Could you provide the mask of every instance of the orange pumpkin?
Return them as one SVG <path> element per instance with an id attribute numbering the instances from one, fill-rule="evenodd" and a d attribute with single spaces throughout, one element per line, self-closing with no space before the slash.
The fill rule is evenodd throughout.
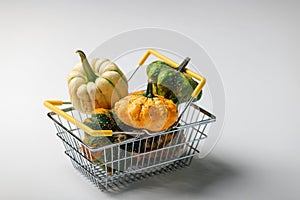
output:
<path id="1" fill-rule="evenodd" d="M 162 96 L 154 95 L 152 89 L 152 83 L 149 81 L 146 92 L 144 94 L 134 93 L 125 97 L 121 99 L 115 103 L 114 112 L 121 121 L 126 124 L 132 127 L 142 129 L 146 129 L 153 132 L 158 132 L 166 129 L 173 125 L 176 121 L 178 117 L 178 112 L 177 107 L 172 100 L 167 99 Z"/>

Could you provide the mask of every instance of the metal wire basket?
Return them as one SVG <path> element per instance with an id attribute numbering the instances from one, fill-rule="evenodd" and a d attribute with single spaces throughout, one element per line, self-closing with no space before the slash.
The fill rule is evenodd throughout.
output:
<path id="1" fill-rule="evenodd" d="M 200 107 L 192 101 L 198 95 L 205 83 L 205 79 L 201 76 L 185 68 L 186 73 L 201 81 L 194 91 L 189 101 L 180 105 L 178 109 L 181 110 L 178 120 L 170 129 L 155 133 L 150 133 L 145 130 L 138 132 L 113 132 L 110 130 L 92 130 L 83 123 L 89 116 L 74 109 L 70 103 L 59 100 L 51 100 L 45 101 L 44 105 L 53 111 L 47 114 L 52 119 L 57 130 L 57 135 L 62 141 L 65 148 L 65 153 L 70 159 L 75 169 L 79 170 L 83 174 L 101 190 L 106 191 L 119 190 L 125 187 L 130 183 L 156 175 L 161 173 L 170 172 L 183 167 L 189 166 L 194 156 L 200 155 L 201 145 L 208 136 L 208 127 L 210 123 L 215 121 L 216 117 Z M 138 65 L 142 65 L 149 55 L 152 54 L 165 61 L 173 67 L 181 67 L 178 64 L 153 50 L 148 50 Z M 86 141 L 91 137 L 98 140 L 101 145 L 92 145 Z M 113 142 L 109 141 L 108 137 L 117 137 L 117 142 Z M 59 109 L 57 106 L 63 106 Z"/>
<path id="2" fill-rule="evenodd" d="M 70 159 L 75 169 L 79 170 L 83 174 L 101 190 L 118 190 L 124 187 L 128 184 L 135 181 L 156 175 L 161 173 L 170 172 L 183 167 L 189 166 L 193 157 L 199 155 L 201 143 L 207 136 L 206 130 L 210 122 L 214 122 L 216 118 L 211 114 L 198 106 L 192 103 L 185 112 L 180 121 L 180 125 L 176 129 L 140 138 L 136 138 L 98 148 L 93 148 L 89 146 L 82 140 L 84 133 L 80 128 L 76 127 L 67 120 L 58 115 L 54 112 L 49 112 L 48 116 L 52 119 L 57 130 L 57 135 L 62 141 L 65 148 L 65 153 Z M 68 107 L 61 110 L 75 116 L 84 119 L 84 115 L 73 109 L 73 107 Z M 98 162 L 95 158 L 97 154 L 104 154 L 103 159 Z M 160 146 L 158 146 L 156 141 L 160 141 Z M 149 146 L 141 145 L 146 142 Z"/>

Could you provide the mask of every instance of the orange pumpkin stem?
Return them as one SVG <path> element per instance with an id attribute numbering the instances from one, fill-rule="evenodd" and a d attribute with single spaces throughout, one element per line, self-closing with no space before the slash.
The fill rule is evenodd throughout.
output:
<path id="1" fill-rule="evenodd" d="M 147 88 L 145 93 L 144 96 L 148 98 L 153 98 L 154 96 L 153 91 L 152 80 L 148 80 Z"/>

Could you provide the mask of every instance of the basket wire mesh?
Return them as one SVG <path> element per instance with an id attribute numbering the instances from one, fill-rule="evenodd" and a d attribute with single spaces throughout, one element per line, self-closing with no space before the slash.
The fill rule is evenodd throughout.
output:
<path id="1" fill-rule="evenodd" d="M 130 183 L 159 174 L 173 171 L 190 165 L 193 157 L 199 155 L 201 148 L 201 144 L 207 136 L 208 127 L 210 123 L 215 121 L 216 117 L 195 104 L 191 103 L 181 118 L 178 126 L 171 130 L 141 137 L 136 137 L 117 143 L 95 148 L 89 146 L 83 141 L 84 133 L 81 129 L 72 124 L 67 120 L 61 117 L 54 112 L 49 112 L 48 115 L 53 121 L 57 131 L 57 135 L 61 140 L 65 149 L 65 154 L 69 157 L 74 168 L 78 170 L 102 191 L 110 191 L 119 190 L 125 187 Z M 72 107 L 61 109 L 75 118 L 75 117 L 82 121 L 88 116 L 77 111 Z M 100 154 L 102 158 L 101 161 L 97 160 Z"/>

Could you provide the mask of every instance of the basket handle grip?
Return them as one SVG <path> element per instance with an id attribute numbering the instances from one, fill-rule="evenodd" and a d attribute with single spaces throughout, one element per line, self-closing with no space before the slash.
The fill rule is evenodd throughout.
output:
<path id="1" fill-rule="evenodd" d="M 138 67 L 139 66 L 143 65 L 146 60 L 150 55 L 151 54 L 166 62 L 168 64 L 175 69 L 179 67 L 179 64 L 172 60 L 168 58 L 156 51 L 152 49 L 148 49 L 138 63 Z M 184 70 L 185 73 L 194 78 L 200 81 L 196 88 L 194 90 L 191 96 L 196 99 L 198 95 L 204 86 L 206 82 L 206 79 L 202 76 L 186 68 Z"/>
<path id="2" fill-rule="evenodd" d="M 74 125 L 81 129 L 85 132 L 92 136 L 112 136 L 113 133 L 112 130 L 96 130 L 92 129 L 81 122 L 77 120 L 70 115 L 65 112 L 56 106 L 60 106 L 64 104 L 70 104 L 70 102 L 64 102 L 61 100 L 45 100 L 43 105 L 58 115 L 62 117 Z"/>

